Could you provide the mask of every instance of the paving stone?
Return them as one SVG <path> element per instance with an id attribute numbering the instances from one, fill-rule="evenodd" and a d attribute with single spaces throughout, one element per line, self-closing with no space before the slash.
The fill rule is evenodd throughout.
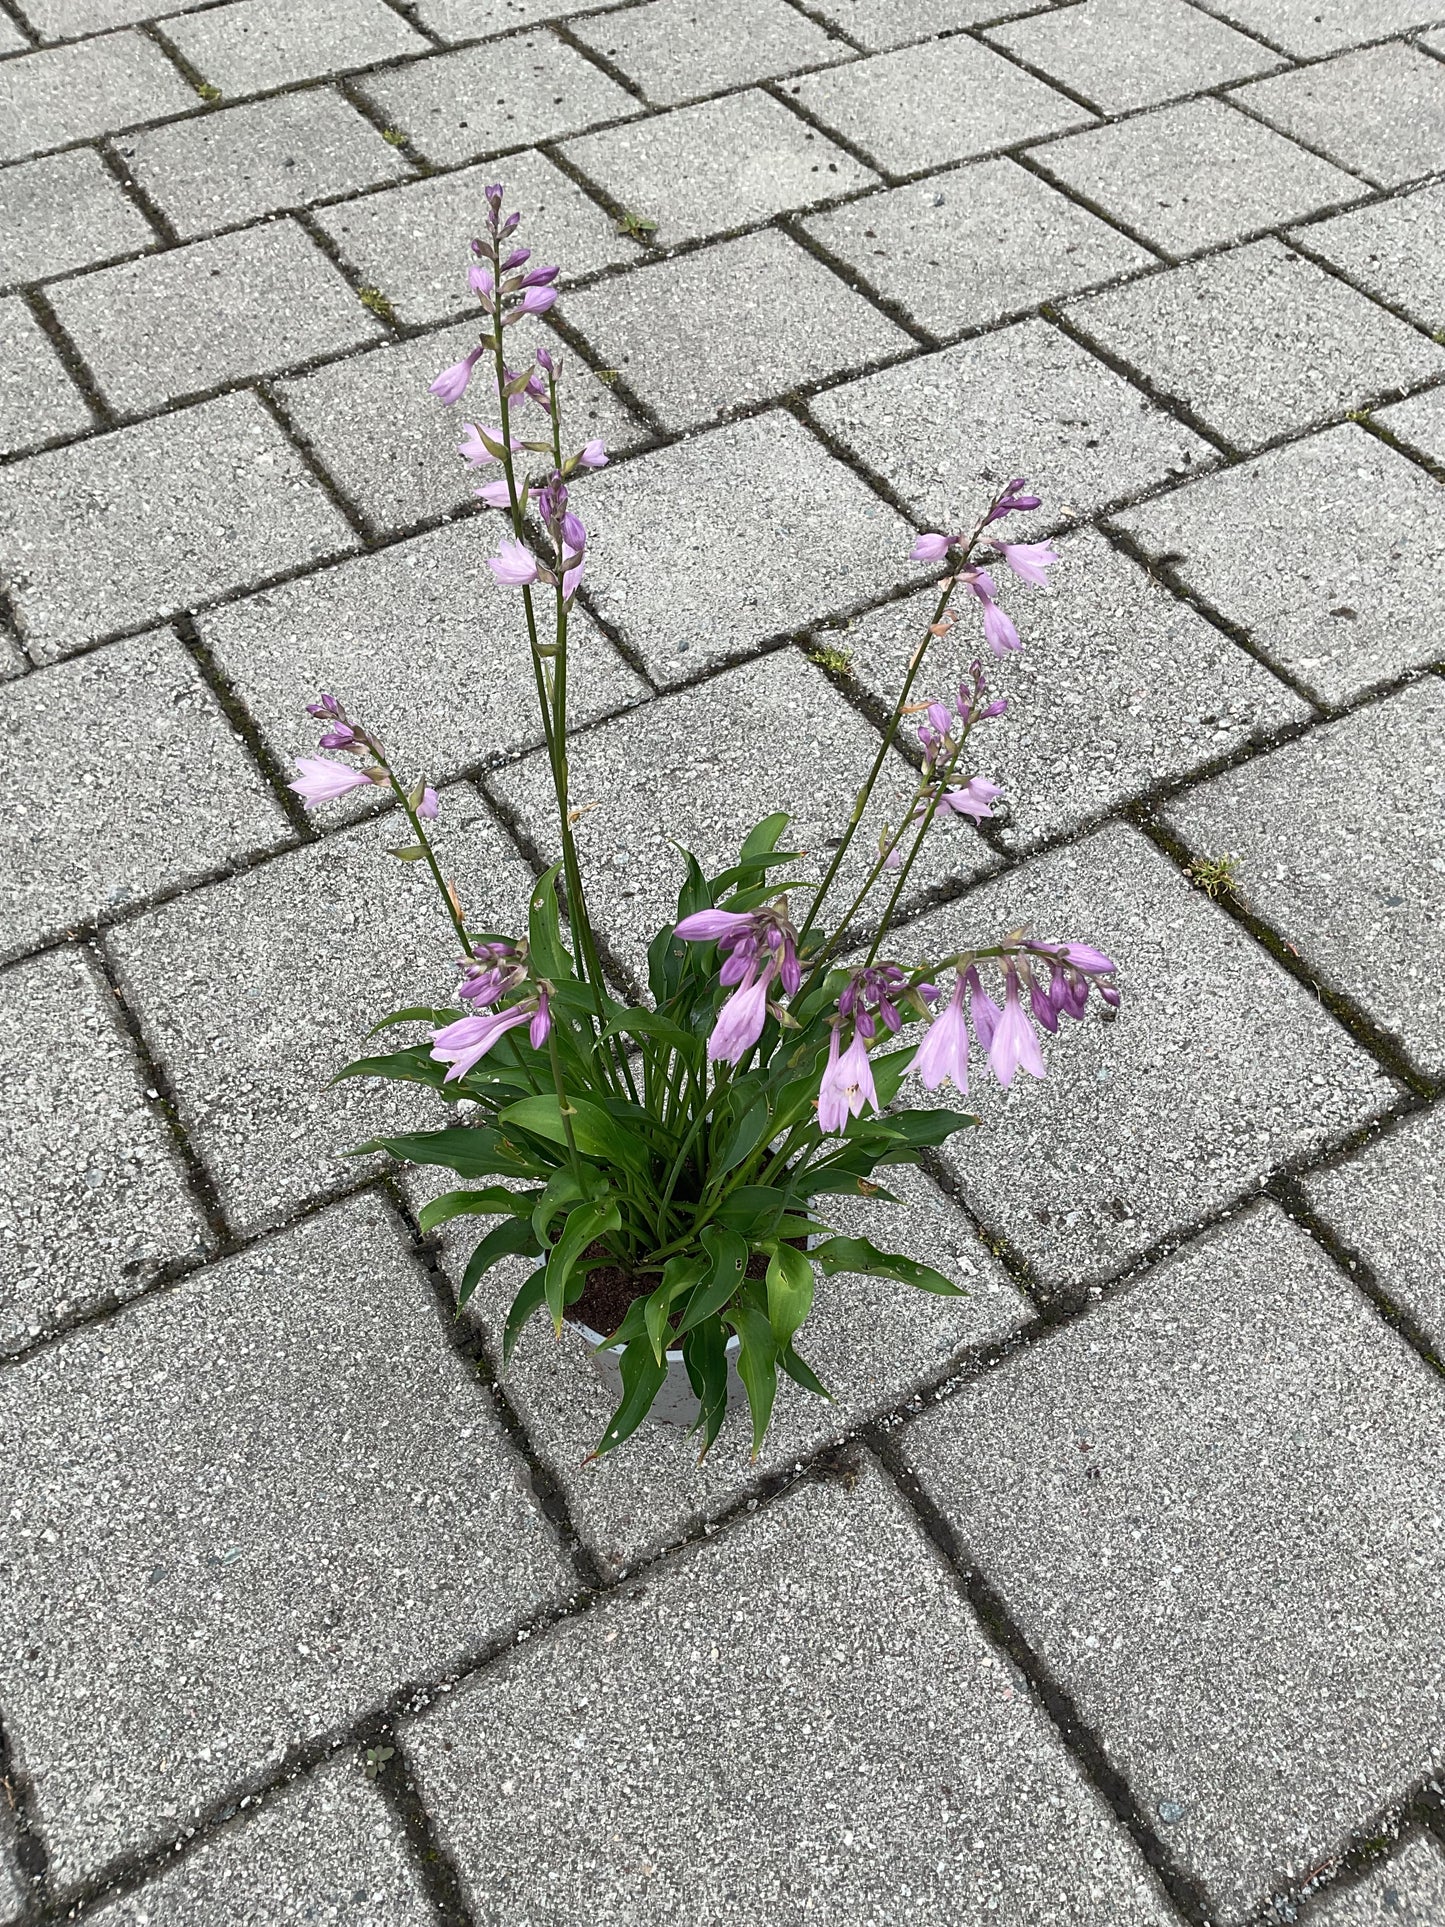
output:
<path id="1" fill-rule="evenodd" d="M 314 212 L 314 218 L 364 280 L 385 294 L 404 323 L 426 323 L 476 311 L 475 298 L 466 287 L 467 241 L 485 225 L 484 187 L 500 172 L 505 178 L 508 206 L 522 211 L 522 230 L 537 256 L 562 267 L 560 284 L 636 256 L 637 245 L 617 235 L 614 224 L 584 192 L 537 152 L 509 155 L 504 165 L 466 169 Z"/>
<path id="2" fill-rule="evenodd" d="M 827 391 L 808 404 L 825 431 L 886 479 L 912 511 L 931 528 L 953 527 L 982 508 L 1010 471 L 1026 473 L 1047 488 L 1043 521 L 1054 526 L 1217 459 L 1210 446 L 1053 326 L 1036 318 Z"/>
<path id="3" fill-rule="evenodd" d="M 19 28 L 7 15 L 0 19 L 0 53 L 5 55 L 29 51 L 32 43 L 21 33 Z M 4 1882 L 7 1871 L 0 1867 L 0 1883 Z M 0 1884 L 0 1892 L 5 1891 Z"/>
<path id="4" fill-rule="evenodd" d="M 1165 806 L 1164 817 L 1190 847 L 1202 853 L 1228 852 L 1238 857 L 1237 890 L 1242 900 L 1284 936 L 1310 969 L 1359 1004 L 1429 1076 L 1445 1074 L 1445 991 L 1436 954 L 1445 906 L 1445 682 L 1430 677 L 1202 786 Z"/>
<path id="5" fill-rule="evenodd" d="M 114 146 L 139 184 L 169 218 L 183 239 L 251 221 L 261 215 L 413 176 L 411 167 L 349 103 L 328 89 L 313 89 L 224 109 L 117 140 Z"/>
<path id="6" fill-rule="evenodd" d="M 1359 199 L 1365 190 L 1356 179 L 1219 101 L 1207 98 L 1164 108 L 1040 147 L 1032 157 L 1058 183 L 1079 193 L 1147 241 L 1179 257 Z"/>
<path id="7" fill-rule="evenodd" d="M 144 1887 L 101 1907 L 93 1916 L 99 1927 L 255 1927 L 287 1918 L 317 1923 L 319 1927 L 428 1927 L 434 1917 L 404 1833 L 380 1794 L 367 1782 L 354 1756 L 342 1756 L 270 1798 L 259 1812 L 211 1837 Z"/>
<path id="8" fill-rule="evenodd" d="M 450 1348 L 427 1283 L 381 1203 L 372 1195 L 325 1212 L 41 1354 L 11 1375 L 3 1419 L 7 1581 L 0 1604 L 0 1659 L 9 1736 L 32 1783 L 57 1882 L 69 1883 L 115 1856 L 180 1831 L 190 1814 L 254 1771 L 277 1768 L 288 1747 L 350 1721 L 415 1678 L 445 1673 L 556 1592 L 564 1572 L 547 1528 L 525 1496 L 525 1474 L 473 1374 Z"/>
<path id="9" fill-rule="evenodd" d="M 751 1429 L 744 1409 L 731 1411 L 707 1460 L 697 1465 L 698 1440 L 679 1427 L 647 1422 L 626 1446 L 594 1464 L 581 1463 L 602 1435 L 614 1405 L 570 1325 L 558 1345 L 544 1319 L 527 1328 L 504 1377 L 508 1394 L 566 1493 L 571 1516 L 602 1566 L 612 1574 L 680 1539 L 738 1499 L 753 1479 L 780 1471 L 879 1413 L 907 1401 L 918 1388 L 945 1373 L 968 1348 L 999 1341 L 1029 1318 L 1031 1310 L 966 1219 L 920 1171 L 898 1166 L 887 1175 L 899 1205 L 828 1199 L 833 1223 L 942 1268 L 970 1295 L 943 1301 L 873 1277 L 818 1278 L 814 1308 L 799 1346 L 837 1401 L 831 1405 L 784 1382 L 760 1460 L 750 1462 Z M 477 1291 L 467 1312 L 499 1359 L 504 1318 L 526 1271 L 518 1261 L 505 1261 Z M 472 1220 L 443 1234 L 443 1264 L 456 1286 L 472 1247 L 492 1221 Z M 418 1205 L 447 1187 L 440 1174 L 416 1172 L 407 1183 Z"/>
<path id="10" fill-rule="evenodd" d="M 1046 12 L 991 30 L 988 38 L 1087 99 L 1103 114 L 1121 114 L 1276 69 L 1280 61 L 1254 41 L 1180 0 L 1090 0 L 1056 14 Z"/>
<path id="11" fill-rule="evenodd" d="M 1364 405 L 1376 396 L 1445 374 L 1445 349 L 1275 239 L 1266 239 L 1071 305 L 1068 318 L 1101 347 L 1144 373 L 1154 391 L 1187 405 L 1198 418 L 1241 450 L 1255 449 L 1278 435 Z"/>
<path id="12" fill-rule="evenodd" d="M 485 573 L 485 559 L 494 552 L 497 524 L 490 518 L 436 531 L 233 604 L 201 621 L 201 637 L 281 763 L 315 751 L 317 727 L 302 705 L 319 690 L 334 692 L 354 715 L 369 720 L 400 765 L 440 780 L 542 741 L 521 607 Z M 580 611 L 568 626 L 572 650 L 568 716 L 580 724 L 643 697 L 648 692 Z M 328 824 L 346 815 L 349 798 L 328 810 Z"/>
<path id="13" fill-rule="evenodd" d="M 416 149 L 443 166 L 557 137 L 600 122 L 612 121 L 639 111 L 637 101 L 580 54 L 547 32 L 509 39 L 502 63 L 495 48 L 484 45 L 438 56 L 391 73 L 367 77 L 357 85 L 395 127 L 407 131 Z"/>
<path id="14" fill-rule="evenodd" d="M 0 574 L 11 597 L 22 633 L 37 661 L 53 660 L 100 636 L 206 602 L 241 585 L 354 547 L 356 541 L 253 395 L 237 394 L 29 459 L 0 474 Z"/>
<path id="15" fill-rule="evenodd" d="M 765 93 L 750 91 L 674 111 L 567 143 L 563 154 L 622 208 L 657 222 L 657 240 L 669 244 L 767 221 L 779 213 L 826 201 L 874 183 L 876 176 Z"/>
<path id="16" fill-rule="evenodd" d="M 453 329 L 336 362 L 312 374 L 276 386 L 289 418 L 331 476 L 376 529 L 394 530 L 474 505 L 477 474 L 458 457 L 461 420 L 457 409 L 442 409 L 427 384 L 441 370 L 477 344 L 478 324 L 469 322 Z M 564 423 L 571 443 L 601 437 L 611 451 L 631 448 L 651 439 L 614 393 L 580 361 L 562 356 L 569 370 Z"/>
<path id="17" fill-rule="evenodd" d="M 1445 185 L 1425 188 L 1304 228 L 1290 238 L 1325 259 L 1371 293 L 1398 306 L 1431 330 L 1445 330 L 1445 293 L 1437 267 L 1441 249 L 1445 247 Z"/>
<path id="18" fill-rule="evenodd" d="M 163 31 L 194 69 L 226 96 L 258 91 L 325 76 L 391 58 L 427 51 L 432 44 L 381 0 L 236 0 L 231 4 L 167 18 Z"/>
<path id="19" fill-rule="evenodd" d="M 1002 833 L 1009 847 L 1023 850 L 1096 820 L 1161 782 L 1182 778 L 1285 724 L 1309 720 L 1308 707 L 1255 661 L 1091 530 L 1063 537 L 1049 595 L 1011 586 L 1003 569 L 996 570 L 1002 597 L 1024 638 L 1021 654 L 987 664 L 990 691 L 1009 701 L 1008 718 L 976 739 L 978 765 L 1005 785 L 1009 815 Z M 857 618 L 836 641 L 852 655 L 852 675 L 876 699 L 890 708 L 936 606 L 937 590 L 933 589 Z M 960 611 L 961 624 L 946 641 L 934 642 L 920 697 L 951 694 L 982 643 L 973 612 Z"/>
<path id="20" fill-rule="evenodd" d="M 1439 467 L 1445 468 L 1445 389 L 1438 388 L 1377 412 L 1374 419 L 1404 443 L 1415 449 Z"/>
<path id="21" fill-rule="evenodd" d="M 63 273 L 109 257 L 145 248 L 156 240 L 152 229 L 92 149 L 76 149 L 5 169 L 0 175 L 0 285 L 13 285 Z"/>
<path id="22" fill-rule="evenodd" d="M 1445 1111 L 1439 1106 L 1412 1117 L 1356 1155 L 1301 1180 L 1310 1204 L 1347 1250 L 1365 1259 L 1388 1298 L 1411 1314 L 1430 1336 L 1438 1353 L 1445 1356 Z"/>
<path id="23" fill-rule="evenodd" d="M 671 106 L 693 98 L 850 56 L 850 48 L 782 0 L 735 0 L 725 15 L 701 0 L 648 0 L 648 4 L 580 18 L 572 28 L 578 38 L 623 71 L 653 105 Z"/>
<path id="24" fill-rule="evenodd" d="M 823 124 L 863 150 L 877 167 L 894 175 L 914 173 L 1038 137 L 1089 124 L 1094 118 L 1084 109 L 976 41 L 962 36 L 878 55 L 786 83 L 786 93 Z M 970 111 L 960 114 L 957 103 L 967 99 Z"/>
<path id="25" fill-rule="evenodd" d="M 904 1448 L 931 1493 L 1149 1815 L 1164 1819 L 1170 1849 L 1209 1892 L 1214 1920 L 1250 1920 L 1270 1884 L 1303 1876 L 1443 1760 L 1438 1721 L 1445 1597 L 1440 1485 L 1445 1472 L 1445 1387 L 1351 1287 L 1304 1231 L 1267 1205 L 1204 1238 L 1123 1296 L 1018 1358 L 904 1434 Z"/>
<path id="26" fill-rule="evenodd" d="M 7 1856 L 0 1859 L 0 1921 L 8 1927 L 19 1920 L 26 1896 L 19 1870 L 12 1867 Z M 0 27 L 0 51 L 5 51 L 4 27 Z"/>
<path id="27" fill-rule="evenodd" d="M 363 1179 L 377 1160 L 346 1158 L 345 1152 L 376 1133 L 403 1127 L 433 1110 L 396 1086 L 330 1085 L 335 1070 L 366 1052 L 369 1025 L 397 1007 L 448 1000 L 456 987 L 455 940 L 424 866 L 389 862 L 384 850 L 398 839 L 393 815 L 323 839 L 206 891 L 191 893 L 115 931 L 111 945 L 148 1042 L 169 1073 L 184 1126 L 213 1177 L 231 1223 L 249 1230 L 273 1221 L 314 1196 Z M 440 848 L 478 928 L 522 923 L 533 874 L 465 789 L 443 792 Z"/>
<path id="28" fill-rule="evenodd" d="M 1428 1834 L 1419 1834 L 1360 1882 L 1342 1894 L 1332 1896 L 1308 1916 L 1310 1927 L 1431 1927 L 1431 1923 L 1445 1919 L 1445 1855 Z"/>
<path id="29" fill-rule="evenodd" d="M 423 25 L 445 38 L 453 40 L 471 40 L 517 28 L 547 22 L 573 12 L 577 0 L 418 0 L 417 16 Z"/>
<path id="30" fill-rule="evenodd" d="M 113 914 L 127 902 L 195 880 L 286 839 L 286 822 L 187 656 L 173 638 L 163 633 L 112 646 L 0 686 L 0 739 L 6 748 L 0 773 L 0 874 L 7 878 L 0 956 L 13 955 L 54 938 L 76 923 Z"/>
<path id="31" fill-rule="evenodd" d="M 1209 10 L 1225 16 L 1238 26 L 1298 57 L 1315 58 L 1364 41 L 1380 39 L 1428 22 L 1433 18 L 1433 0 L 1212 0 Z"/>
<path id="32" fill-rule="evenodd" d="M 617 368 L 668 429 L 685 429 L 816 380 L 913 349 L 913 340 L 817 260 L 781 233 L 770 229 L 601 282 L 566 298 L 561 311 L 601 358 Z"/>
<path id="33" fill-rule="evenodd" d="M 1189 490 L 1116 517 L 1153 558 L 1166 557 L 1183 582 L 1246 631 L 1269 658 L 1329 702 L 1340 702 L 1435 658 L 1440 647 L 1428 613 L 1434 608 L 1445 542 L 1439 519 L 1439 486 L 1411 462 L 1355 425 L 1347 424 L 1195 483 Z"/>
<path id="34" fill-rule="evenodd" d="M 158 10 L 157 0 L 25 0 L 23 12 L 37 32 L 46 39 L 71 38 L 131 24 L 152 17 Z"/>
<path id="35" fill-rule="evenodd" d="M 811 13 L 840 30 L 871 52 L 1031 10 L 1037 0 L 823 0 L 823 4 L 810 6 Z"/>
<path id="36" fill-rule="evenodd" d="M 0 300 L 0 454 L 9 454 L 90 429 L 94 423 L 89 407 L 71 381 L 45 333 L 22 297 L 15 296 Z"/>
<path id="37" fill-rule="evenodd" d="M 910 574 L 908 526 L 788 415 L 773 412 L 719 429 L 597 474 L 588 486 L 590 544 L 587 586 L 597 608 L 644 657 L 649 671 L 663 683 L 693 678 L 713 662 L 751 651 L 770 638 L 793 632 L 824 616 L 873 601 Z M 806 570 L 798 559 L 813 530 L 827 529 L 828 542 L 812 545 Z"/>
<path id="38" fill-rule="evenodd" d="M 787 648 L 580 736 L 568 748 L 573 808 L 595 805 L 576 825 L 577 841 L 594 881 L 588 893 L 595 924 L 640 981 L 645 984 L 647 943 L 673 917 L 685 869 L 671 844 L 692 850 L 709 874 L 730 866 L 752 825 L 773 810 L 788 809 L 793 817 L 783 848 L 815 853 L 799 876 L 817 878 L 846 819 L 847 806 L 878 752 L 878 733 L 796 651 Z M 555 803 L 544 751 L 498 772 L 489 782 L 535 845 L 553 861 Z M 885 771 L 877 799 L 840 872 L 841 905 L 861 885 L 875 856 L 883 816 L 896 824 L 913 793 L 917 774 L 898 756 Z M 949 876 L 972 879 L 996 865 L 996 858 L 962 821 L 944 827 L 917 872 L 930 886 Z M 750 768 L 764 780 L 743 783 L 739 773 Z"/>
<path id="39" fill-rule="evenodd" d="M 18 1345 L 61 1316 L 144 1289 L 165 1262 L 200 1250 L 205 1227 L 190 1199 L 170 1135 L 156 1112 L 146 1105 L 132 1048 L 118 1021 L 111 993 L 83 951 L 56 950 L 0 973 L 0 1037 L 8 1069 L 0 1109 L 0 1349 Z"/>
<path id="40" fill-rule="evenodd" d="M 943 336 L 978 327 L 1151 265 L 1154 257 L 1006 157 L 931 176 L 810 218 L 805 224 L 811 234 L 917 322 Z M 968 262 L 967 273 L 956 272 L 958 261 Z"/>
<path id="41" fill-rule="evenodd" d="M 1051 1921 L 1075 1927 L 1163 1927 L 1169 1915 L 1133 1845 L 1088 1785 L 1014 1672 L 984 1640 L 957 1587 L 881 1475 L 866 1466 L 855 1488 L 809 1484 L 584 1617 L 568 1621 L 442 1702 L 405 1733 L 426 1799 L 479 1917 L 554 1927 L 583 1918 L 610 1927 L 638 1919 L 779 1922 L 805 1910 L 840 1920 Z M 538 1880 L 537 1840 L 548 1841 L 546 1879 Z"/>
<path id="42" fill-rule="evenodd" d="M 314 356 L 376 339 L 383 331 L 357 300 L 355 292 L 303 231 L 288 219 L 167 251 L 62 283 L 49 292 L 57 316 L 80 350 L 107 399 L 120 411 L 137 411 L 251 375 L 295 365 Z"/>
<path id="43" fill-rule="evenodd" d="M 138 33 L 128 32 L 63 47 L 45 49 L 0 66 L 0 161 L 90 138 L 101 132 L 196 107 L 197 99 L 189 84 L 155 44 Z"/>
<path id="44" fill-rule="evenodd" d="M 1115 825 L 998 878 L 908 927 L 899 958 L 949 954 L 1025 923 L 1042 935 L 1094 943 L 1119 963 L 1123 1006 L 1117 1022 L 1089 1024 L 1044 1042 L 1048 1077 L 1002 1094 L 981 1071 L 968 1101 L 983 1127 L 942 1155 L 986 1226 L 1014 1241 L 1047 1290 L 1074 1294 L 1231 1205 L 1288 1160 L 1322 1152 L 1392 1104 L 1395 1088 L 1315 1000 L 1136 831 Z"/>
<path id="45" fill-rule="evenodd" d="M 1445 149 L 1445 71 L 1440 62 L 1396 42 L 1355 52 L 1236 90 L 1232 99 L 1285 133 L 1317 149 L 1381 187 L 1397 186 L 1439 170 Z"/>

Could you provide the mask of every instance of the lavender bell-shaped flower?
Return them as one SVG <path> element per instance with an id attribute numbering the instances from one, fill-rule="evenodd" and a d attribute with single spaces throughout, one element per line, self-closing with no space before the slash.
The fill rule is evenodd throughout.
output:
<path id="1" fill-rule="evenodd" d="M 956 976 L 953 992 L 946 1006 L 934 1018 L 909 1067 L 910 1074 L 917 1074 L 928 1091 L 936 1090 L 949 1079 L 962 1094 L 968 1090 L 969 1042 L 964 999 L 964 978 L 961 973 Z"/>

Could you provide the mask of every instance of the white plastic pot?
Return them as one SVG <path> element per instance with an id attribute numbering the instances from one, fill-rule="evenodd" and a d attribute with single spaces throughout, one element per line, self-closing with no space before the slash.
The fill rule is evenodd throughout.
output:
<path id="1" fill-rule="evenodd" d="M 670 1349 L 665 1353 L 666 1377 L 650 1409 L 648 1417 L 658 1423 L 690 1428 L 700 1416 L 700 1402 L 693 1390 L 681 1349 Z M 579 1321 L 569 1321 L 569 1326 L 588 1346 L 590 1363 L 608 1391 L 614 1405 L 620 1401 L 623 1389 L 620 1366 L 623 1346 L 604 1347 L 604 1336 Z M 734 1333 L 725 1343 L 728 1362 L 728 1403 L 743 1402 L 747 1396 L 735 1368 L 741 1341 Z"/>

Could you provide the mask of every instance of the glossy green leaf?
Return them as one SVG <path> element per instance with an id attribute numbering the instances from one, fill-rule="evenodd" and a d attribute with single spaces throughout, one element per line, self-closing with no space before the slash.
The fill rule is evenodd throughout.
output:
<path id="1" fill-rule="evenodd" d="M 747 1394 L 752 1422 L 752 1458 L 757 1458 L 770 1420 L 777 1389 L 777 1363 L 776 1346 L 769 1320 L 761 1311 L 747 1304 L 738 1303 L 729 1310 L 724 1321 L 736 1331 L 740 1340 L 738 1372 Z"/>
<path id="2" fill-rule="evenodd" d="M 624 1350 L 620 1362 L 623 1390 L 622 1398 L 589 1460 L 596 1460 L 632 1434 L 645 1416 L 666 1377 L 666 1364 L 657 1362 L 647 1338 L 643 1336 L 633 1340 Z"/>
<path id="3" fill-rule="evenodd" d="M 359 1077 L 375 1078 L 416 1083 L 440 1090 L 446 1079 L 448 1066 L 431 1058 L 429 1044 L 420 1044 L 397 1052 L 354 1060 L 338 1071 L 332 1079 L 333 1083 Z"/>
<path id="4" fill-rule="evenodd" d="M 805 1321 L 812 1307 L 814 1288 L 813 1268 L 805 1254 L 791 1245 L 780 1244 L 770 1254 L 765 1283 L 769 1321 L 780 1353 L 790 1345 L 793 1335 Z"/>
<path id="5" fill-rule="evenodd" d="M 697 1256 L 676 1256 L 668 1260 L 658 1287 L 646 1299 L 644 1307 L 645 1329 L 656 1356 L 661 1360 L 672 1336 L 669 1326 L 670 1317 L 674 1306 L 693 1290 L 707 1269 L 707 1260 Z"/>
<path id="6" fill-rule="evenodd" d="M 811 1255 L 827 1274 L 850 1273 L 887 1277 L 939 1296 L 959 1296 L 968 1295 L 957 1284 L 935 1269 L 905 1256 L 881 1251 L 865 1238 L 854 1236 L 832 1236 L 819 1243 Z"/>
<path id="7" fill-rule="evenodd" d="M 646 1146 L 635 1130 L 628 1130 L 599 1105 L 583 1097 L 570 1098 L 574 1138 L 580 1154 L 646 1175 L 649 1162 Z M 566 1133 L 556 1092 L 547 1092 L 512 1103 L 499 1113 L 499 1121 L 528 1131 L 565 1150 Z"/>
<path id="8" fill-rule="evenodd" d="M 528 937 L 530 961 L 535 974 L 554 982 L 574 975 L 572 960 L 563 943 L 556 891 L 556 879 L 561 868 L 559 863 L 550 869 L 533 886 L 530 900 Z"/>
<path id="9" fill-rule="evenodd" d="M 620 1210 L 615 1198 L 580 1204 L 572 1209 L 564 1222 L 561 1234 L 547 1256 L 545 1294 L 556 1332 L 560 1333 L 567 1296 L 567 1285 L 573 1267 L 584 1251 L 594 1240 L 621 1227 Z"/>
<path id="10" fill-rule="evenodd" d="M 413 1006 L 392 1013 L 382 1018 L 370 1027 L 368 1035 L 375 1035 L 384 1029 L 411 1022 L 425 1023 L 432 1028 L 440 1028 L 457 1019 L 457 1010 L 422 1006 Z"/>
<path id="11" fill-rule="evenodd" d="M 539 1193 L 535 1191 L 515 1191 L 499 1185 L 477 1190 L 453 1190 L 431 1201 L 419 1212 L 418 1221 L 423 1234 L 459 1217 L 485 1215 L 526 1216 Z"/>
<path id="12" fill-rule="evenodd" d="M 530 1274 L 516 1294 L 507 1315 L 503 1332 L 503 1367 L 507 1366 L 521 1332 L 527 1321 L 545 1302 L 545 1267 L 539 1267 Z"/>
<path id="13" fill-rule="evenodd" d="M 471 1253 L 458 1294 L 458 1309 L 464 1307 L 488 1271 L 503 1257 L 515 1255 L 537 1256 L 540 1250 L 527 1218 L 505 1218 L 481 1239 Z"/>
<path id="14" fill-rule="evenodd" d="M 727 1335 L 719 1319 L 713 1316 L 692 1329 L 683 1340 L 683 1354 L 690 1382 L 700 1404 L 699 1416 L 693 1429 L 703 1431 L 703 1443 L 699 1453 L 699 1464 L 717 1438 L 726 1414 L 728 1395 Z"/>
<path id="15" fill-rule="evenodd" d="M 346 1153 L 353 1156 L 382 1151 L 414 1164 L 444 1166 L 469 1179 L 494 1175 L 542 1178 L 553 1167 L 530 1156 L 522 1147 L 508 1145 L 497 1131 L 485 1127 L 453 1126 L 433 1131 L 374 1138 Z"/>
<path id="16" fill-rule="evenodd" d="M 730 1302 L 745 1274 L 749 1253 L 748 1241 L 739 1233 L 719 1225 L 704 1227 L 700 1240 L 708 1260 L 708 1269 L 698 1283 L 679 1320 L 679 1332 L 687 1333 L 718 1313 Z"/>
<path id="17" fill-rule="evenodd" d="M 779 1363 L 784 1371 L 796 1382 L 814 1394 L 832 1402 L 832 1395 L 821 1382 L 812 1368 L 790 1345 L 779 1354 Z"/>

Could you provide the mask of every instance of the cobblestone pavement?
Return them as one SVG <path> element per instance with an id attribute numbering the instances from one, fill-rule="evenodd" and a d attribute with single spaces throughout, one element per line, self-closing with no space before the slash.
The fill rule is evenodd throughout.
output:
<path id="1" fill-rule="evenodd" d="M 1445 626 L 1445 0 L 648 0 L 587 9 L 567 0 L 0 0 L 0 1594 L 0 1923 L 257 1923 L 978 1924 L 1445 1923 Z M 310 822 L 284 786 L 314 690 L 332 688 L 444 784 L 450 860 L 488 924 L 513 919 L 553 834 L 510 604 L 482 584 L 490 544 L 426 382 L 467 340 L 463 253 L 489 179 L 505 180 L 567 284 L 551 325 L 572 354 L 576 420 L 615 451 L 588 487 L 596 554 L 580 636 L 574 783 L 619 983 L 666 899 L 670 833 L 713 855 L 779 803 L 816 837 L 871 749 L 923 603 L 910 537 L 1012 471 L 1035 478 L 1062 555 L 1052 598 L 1018 602 L 1027 651 L 999 673 L 1017 724 L 997 751 L 1010 814 L 944 842 L 910 912 L 951 944 L 1025 916 L 1122 959 L 1123 1012 L 1055 1047 L 1044 1085 L 982 1097 L 983 1130 L 909 1181 L 890 1234 L 952 1269 L 970 1295 L 945 1304 L 857 1278 L 820 1285 L 813 1355 L 839 1403 L 787 1397 L 758 1466 L 732 1424 L 704 1468 L 664 1429 L 583 1469 L 606 1406 L 581 1357 L 533 1330 L 500 1377 L 501 1284 L 455 1316 L 456 1245 L 419 1235 L 420 1181 L 341 1154 L 385 1115 L 383 1099 L 326 1084 L 374 1014 L 449 981 L 449 944 L 416 880 L 382 864 L 386 819 L 346 805 Z"/>

